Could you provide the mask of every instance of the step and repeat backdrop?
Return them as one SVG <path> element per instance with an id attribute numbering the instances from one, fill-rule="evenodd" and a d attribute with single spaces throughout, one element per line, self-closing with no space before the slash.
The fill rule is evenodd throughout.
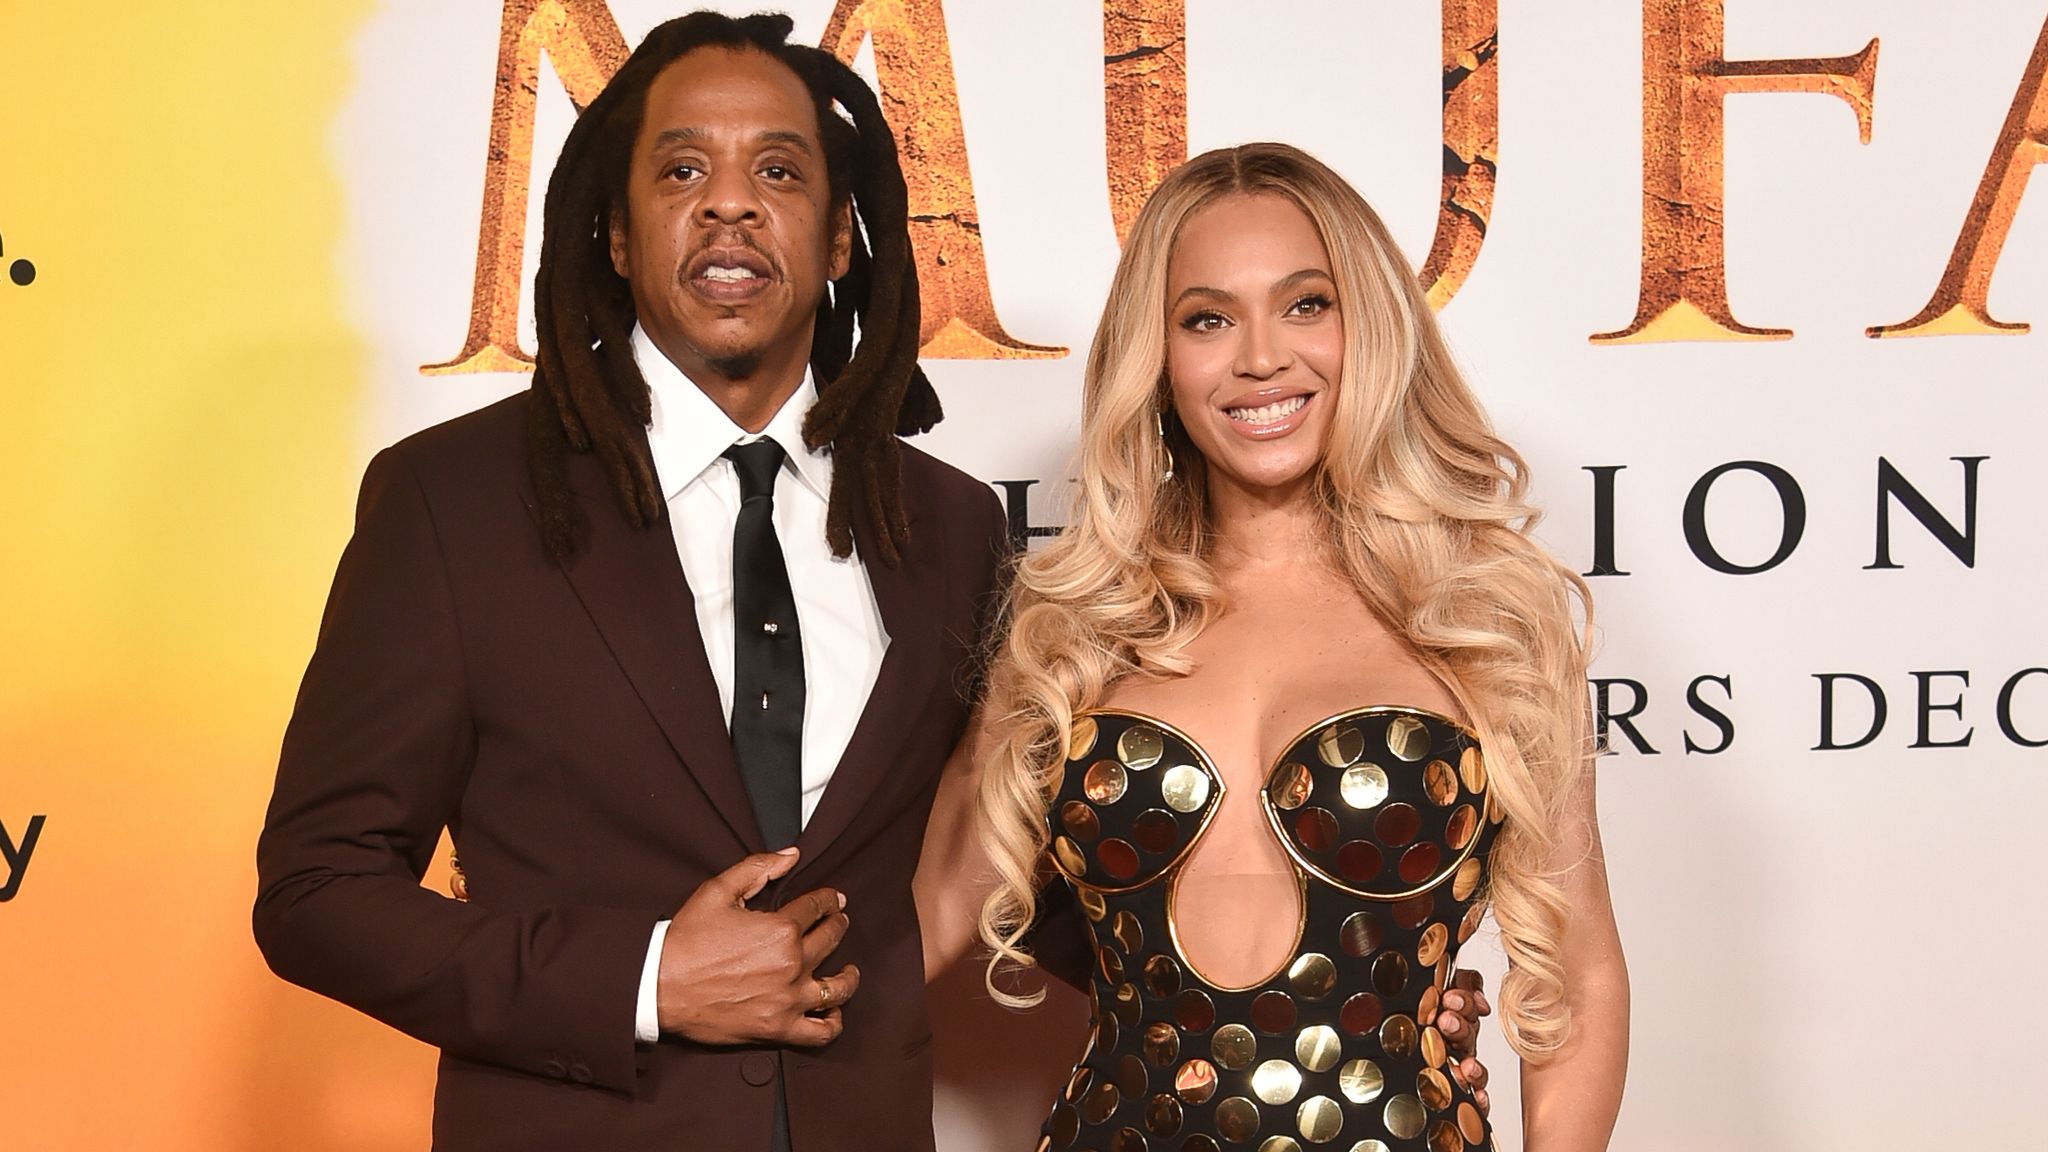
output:
<path id="1" fill-rule="evenodd" d="M 1355 181 L 1398 233 L 1479 393 L 1533 466 L 1545 540 L 1590 580 L 1598 606 L 1602 821 L 1634 986 L 1634 1057 L 1616 1148 L 2037 1147 L 2025 1085 L 2048 1074 L 2048 1012 L 2022 965 L 2048 946 L 2048 913 L 2032 887 L 2047 791 L 2048 372 L 2034 325 L 2048 319 L 2048 189 L 2028 191 L 2048 148 L 2048 0 L 1932 5 L 1905 0 L 1105 0 L 790 0 L 799 35 L 848 59 L 878 85 L 904 150 L 924 296 L 925 361 L 950 415 L 922 444 L 997 487 L 1024 539 L 1061 523 L 1085 351 L 1125 226 L 1160 175 L 1195 151 L 1260 138 L 1303 145 Z M 397 438 L 527 386 L 540 193 L 571 120 L 673 0 L 350 0 L 288 5 L 191 0 L 153 5 L 11 4 L 0 10 L 0 359 L 8 444 L 0 465 L 0 1128 L 13 1149 L 424 1149 L 433 1052 L 269 976 L 248 935 L 254 846 L 281 732 L 368 456 Z M 940 1147 L 965 1152 L 1032 1147 L 1041 1110 L 1084 1042 L 1085 1009 L 1066 992 L 1023 1015 L 994 1008 L 964 970 L 936 991 Z M 1519 1146 L 1513 1055 L 1488 1028 L 1503 1146 Z M 1499 949 L 1483 934 L 1466 957 L 1498 982 Z"/>

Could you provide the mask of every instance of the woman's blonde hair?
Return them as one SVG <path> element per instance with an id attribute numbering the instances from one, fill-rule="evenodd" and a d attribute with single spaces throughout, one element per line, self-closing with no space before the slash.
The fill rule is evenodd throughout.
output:
<path id="1" fill-rule="evenodd" d="M 1492 789 L 1507 818 L 1492 851 L 1487 895 L 1512 966 L 1500 994 L 1502 1017 L 1517 1052 L 1539 1059 L 1561 1046 L 1569 1023 L 1559 954 L 1567 907 L 1552 855 L 1590 767 L 1584 727 L 1586 646 L 1573 610 L 1587 610 L 1586 585 L 1527 535 L 1538 514 L 1525 503 L 1526 465 L 1495 433 L 1455 366 L 1409 265 L 1372 208 L 1333 170 L 1291 145 L 1259 143 L 1204 153 L 1168 175 L 1135 219 L 1086 363 L 1077 493 L 1067 527 L 1054 543 L 1022 560 L 1008 603 L 1008 632 L 995 657 L 980 810 L 999 885 L 980 914 L 991 993 L 1014 1007 L 1037 1001 L 997 987 L 1000 969 L 1034 963 L 1023 947 L 1045 871 L 1048 805 L 1060 784 L 1070 723 L 1127 674 L 1178 676 L 1193 670 L 1185 646 L 1224 608 L 1210 563 L 1203 461 L 1175 423 L 1171 479 L 1155 416 L 1170 405 L 1165 376 L 1168 261 L 1177 236 L 1192 213 L 1228 195 L 1284 195 L 1314 222 L 1334 272 L 1345 347 L 1327 448 L 1311 485 L 1334 561 L 1368 604 L 1446 684 L 1485 747 Z"/>

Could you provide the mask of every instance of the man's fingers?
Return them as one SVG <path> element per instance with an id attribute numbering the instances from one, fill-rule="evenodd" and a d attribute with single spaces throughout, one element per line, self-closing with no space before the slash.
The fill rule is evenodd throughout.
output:
<path id="1" fill-rule="evenodd" d="M 1476 970 L 1458 969 L 1452 975 L 1450 986 L 1454 988 L 1461 989 L 1477 993 L 1483 989 L 1484 983 L 1484 976 Z"/>
<path id="2" fill-rule="evenodd" d="M 835 1010 L 850 1000 L 860 985 L 860 974 L 857 966 L 849 965 L 834 975 L 815 977 L 813 981 L 818 1002 L 808 1010 L 814 1011 Z"/>
<path id="3" fill-rule="evenodd" d="M 839 913 L 845 906 L 845 897 L 834 889 L 820 888 L 805 893 L 790 901 L 781 908 L 781 913 L 791 918 L 800 931 L 808 933 L 814 926 L 827 917 Z"/>
<path id="4" fill-rule="evenodd" d="M 848 917 L 842 913 L 834 913 L 814 925 L 802 937 L 803 961 L 805 972 L 812 972 L 838 947 L 849 926 Z"/>
<path id="5" fill-rule="evenodd" d="M 1492 1011 L 1490 1003 L 1484 993 L 1474 990 L 1473 998 L 1477 1008 L 1477 1016 L 1482 1017 L 1489 1015 Z"/>
<path id="6" fill-rule="evenodd" d="M 1489 1073 L 1486 1067 L 1476 1059 L 1467 1057 L 1461 1064 L 1468 1085 L 1476 1091 L 1483 1090 L 1489 1081 Z"/>
<path id="7" fill-rule="evenodd" d="M 836 1008 L 823 1013 L 799 1016 L 785 1033 L 784 1040 L 795 1046 L 815 1047 L 827 1044 L 838 1037 L 843 1029 L 842 1013 Z"/>
<path id="8" fill-rule="evenodd" d="M 1474 1101 L 1483 1116 L 1490 1116 L 1490 1100 L 1488 1094 L 1483 1088 L 1474 1093 Z"/>
<path id="9" fill-rule="evenodd" d="M 739 906 L 755 896 L 772 880 L 787 873 L 797 862 L 797 850 L 793 847 L 774 853 L 764 853 L 747 856 L 729 868 L 706 881 L 700 890 L 707 889 L 723 902 Z"/>

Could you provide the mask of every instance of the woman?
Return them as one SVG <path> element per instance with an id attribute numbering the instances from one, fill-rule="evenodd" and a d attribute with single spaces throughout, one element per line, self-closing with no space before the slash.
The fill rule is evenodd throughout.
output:
<path id="1" fill-rule="evenodd" d="M 1521 1058 L 1526 1144 L 1531 1149 L 1604 1149 L 1618 1107 L 1626 1061 L 1627 980 L 1600 856 L 1584 711 L 1585 648 L 1573 617 L 1585 585 L 1529 538 L 1523 463 L 1492 431 L 1454 366 L 1407 263 L 1370 207 L 1333 171 L 1291 146 L 1258 144 L 1204 154 L 1170 175 L 1137 217 L 1087 367 L 1077 507 L 1063 536 L 1021 564 L 976 750 L 982 834 L 963 837 L 942 809 L 919 887 L 931 898 L 951 880 L 950 909 L 929 900 L 927 927 L 945 942 L 960 938 L 962 874 L 995 876 L 978 918 L 999 1000 L 998 967 L 1033 963 L 1024 945 L 1048 866 L 1073 887 L 1093 935 L 1096 1035 L 1046 1126 L 1042 1148 L 1454 1150 L 1491 1144 L 1486 1122 L 1435 1027 L 1454 955 L 1490 906 L 1511 963 L 1499 1007 Z M 941 804 L 962 807 L 970 767 L 950 780 Z"/>

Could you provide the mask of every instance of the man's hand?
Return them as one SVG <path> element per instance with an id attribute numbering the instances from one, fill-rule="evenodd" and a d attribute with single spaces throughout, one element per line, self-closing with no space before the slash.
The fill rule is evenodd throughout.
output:
<path id="1" fill-rule="evenodd" d="M 1480 1019 L 1491 1013 L 1491 1006 L 1483 992 L 1483 977 L 1476 971 L 1460 969 L 1453 973 L 1450 990 L 1443 996 L 1437 1026 L 1453 1054 L 1459 1058 L 1454 1070 L 1457 1078 L 1473 1091 L 1475 1102 L 1483 1114 L 1490 1112 L 1490 1101 L 1485 1088 L 1488 1078 L 1487 1068 L 1475 1057 Z"/>
<path id="2" fill-rule="evenodd" d="M 663 938 L 657 988 L 657 1014 L 661 1030 L 709 1045 L 759 1044 L 826 1045 L 842 1030 L 840 1008 L 859 987 L 859 971 L 851 964 L 832 976 L 815 976 L 817 966 L 838 946 L 848 927 L 843 895 L 831 889 L 810 890 L 775 912 L 752 911 L 744 905 L 771 881 L 787 873 L 797 860 L 795 849 L 750 856 L 702 885 L 676 913 Z"/>

